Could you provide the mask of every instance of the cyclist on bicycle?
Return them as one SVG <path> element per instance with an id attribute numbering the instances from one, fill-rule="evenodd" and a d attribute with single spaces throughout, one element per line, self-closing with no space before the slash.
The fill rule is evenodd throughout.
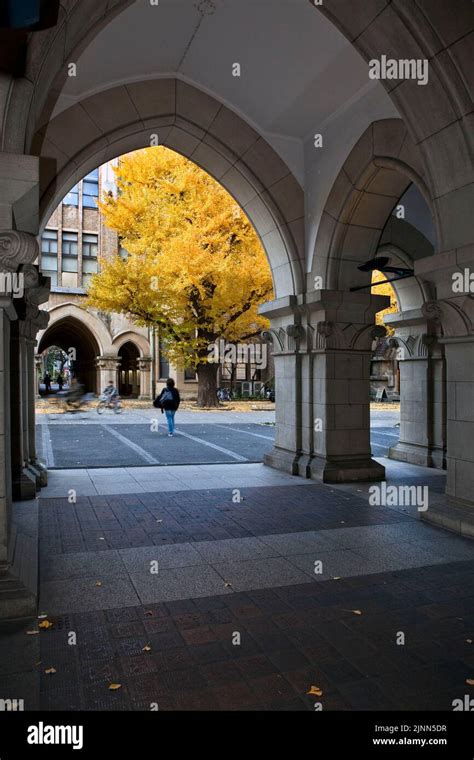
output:
<path id="1" fill-rule="evenodd" d="M 117 406 L 118 402 L 118 392 L 114 385 L 113 381 L 111 379 L 103 392 L 103 394 L 106 398 L 107 403 L 113 406 Z"/>

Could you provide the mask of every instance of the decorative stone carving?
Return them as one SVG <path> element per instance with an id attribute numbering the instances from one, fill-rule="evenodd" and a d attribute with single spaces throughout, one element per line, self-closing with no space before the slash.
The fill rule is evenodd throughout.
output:
<path id="1" fill-rule="evenodd" d="M 314 335 L 314 341 L 313 346 L 314 350 L 323 350 L 327 349 L 336 350 L 357 350 L 370 351 L 374 340 L 379 337 L 383 337 L 386 333 L 386 328 L 380 325 L 376 325 L 372 324 L 361 327 L 350 323 L 338 323 L 327 321 L 322 321 L 317 323 Z"/>
<path id="2" fill-rule="evenodd" d="M 150 372 L 152 359 L 150 358 L 152 357 L 141 357 L 137 359 L 137 365 L 139 370 L 143 372 Z"/>
<path id="3" fill-rule="evenodd" d="M 474 300 L 468 296 L 456 302 L 447 300 L 429 301 L 422 306 L 422 312 L 425 316 L 441 326 L 444 338 L 469 336 L 474 333 Z"/>
<path id="4" fill-rule="evenodd" d="M 119 368 L 121 361 L 120 357 L 112 356 L 107 356 L 99 356 L 96 361 L 98 369 L 103 370 L 111 370 L 115 371 Z"/>
<path id="5" fill-rule="evenodd" d="M 28 233 L 12 230 L 0 232 L 0 271 L 16 272 L 21 264 L 30 264 L 38 257 L 39 251 L 38 243 L 34 237 Z"/>
<path id="6" fill-rule="evenodd" d="M 424 333 L 401 337 L 396 335 L 388 340 L 389 346 L 401 350 L 403 359 L 412 358 L 417 358 L 421 359 L 428 358 L 432 348 L 435 344 L 437 339 L 435 335 L 431 335 Z"/>

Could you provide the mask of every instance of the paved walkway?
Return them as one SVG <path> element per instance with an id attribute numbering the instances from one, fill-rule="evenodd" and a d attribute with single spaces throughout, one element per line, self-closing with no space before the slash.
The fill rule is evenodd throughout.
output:
<path id="1" fill-rule="evenodd" d="M 50 469 L 94 469 L 98 468 L 190 465 L 224 463 L 262 462 L 265 453 L 272 448 L 275 436 L 275 412 L 179 412 L 177 419 L 178 424 L 175 437 L 169 439 L 165 418 L 153 409 L 126 409 L 122 415 L 116 415 L 111 411 L 99 417 L 93 409 L 87 412 L 75 414 L 38 414 L 37 437 L 38 455 Z M 398 412 L 385 410 L 372 412 L 372 444 L 374 455 L 385 456 L 389 447 L 398 442 L 399 430 L 396 426 Z"/>
<path id="2" fill-rule="evenodd" d="M 97 485 L 92 495 L 78 483 L 78 499 L 74 505 L 65 498 L 66 481 L 51 485 L 40 502 L 41 611 L 54 626 L 34 638 L 21 634 L 12 643 L 5 684 L 15 682 L 15 667 L 39 672 L 40 705 L 43 709 L 144 710 L 192 709 L 313 710 L 316 701 L 326 709 L 452 710 L 452 700 L 473 692 L 466 680 L 474 675 L 474 543 L 419 522 L 417 508 L 368 506 L 368 485 L 332 487 L 308 482 L 255 465 L 221 465 L 208 474 L 197 468 L 178 473 L 174 487 L 154 492 L 145 486 L 127 495 L 121 481 Z M 389 482 L 429 482 L 431 499 L 441 498 L 444 474 L 390 462 Z M 28 655 L 20 643 L 37 639 L 41 652 Z M 321 695 L 307 695 L 313 686 L 321 691 Z M 224 476 L 222 483 L 215 480 L 217 469 Z"/>

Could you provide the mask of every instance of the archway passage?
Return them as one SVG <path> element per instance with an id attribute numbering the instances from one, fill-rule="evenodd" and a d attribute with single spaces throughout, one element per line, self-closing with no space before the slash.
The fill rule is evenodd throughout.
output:
<path id="1" fill-rule="evenodd" d="M 130 341 L 122 345 L 118 352 L 118 356 L 120 360 L 119 379 L 119 386 L 118 388 L 120 396 L 132 398 L 138 397 L 140 390 L 140 386 L 139 371 L 137 362 L 140 356 L 139 351 L 136 345 Z"/>
<path id="2" fill-rule="evenodd" d="M 73 376 L 84 385 L 87 392 L 98 393 L 96 360 L 100 353 L 99 346 L 94 336 L 86 326 L 75 318 L 67 317 L 52 324 L 43 335 L 38 346 L 38 353 L 42 353 L 46 349 L 53 345 L 59 347 L 71 357 L 71 367 Z"/>

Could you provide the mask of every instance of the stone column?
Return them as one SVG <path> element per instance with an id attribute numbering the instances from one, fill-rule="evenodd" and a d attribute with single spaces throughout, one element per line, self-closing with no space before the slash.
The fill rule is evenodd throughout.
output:
<path id="1" fill-rule="evenodd" d="M 0 295 L 0 571 L 7 562 L 8 554 L 8 542 L 10 530 L 12 493 L 11 460 L 10 433 L 10 396 L 9 387 L 10 370 L 9 351 L 11 322 L 17 319 L 16 313 L 11 299 Z"/>
<path id="2" fill-rule="evenodd" d="M 277 425 L 275 447 L 264 459 L 265 463 L 292 473 L 329 482 L 339 482 L 363 480 L 378 480 L 384 478 L 384 468 L 371 458 L 370 437 L 370 362 L 373 339 L 385 332 L 384 328 L 375 326 L 375 315 L 390 303 L 387 297 L 339 291 L 316 291 L 309 294 L 273 302 L 262 307 L 261 314 L 271 318 L 272 329 L 266 333 L 273 337 L 276 379 Z"/>
<path id="3" fill-rule="evenodd" d="M 41 380 L 43 373 L 43 357 L 38 354 L 34 354 L 34 373 L 35 393 L 35 397 L 38 401 L 41 397 L 39 392 L 39 388 Z"/>
<path id="4" fill-rule="evenodd" d="M 264 463 L 269 466 L 286 471 L 294 475 L 299 474 L 299 463 L 302 452 L 302 408 L 301 367 L 302 357 L 299 344 L 302 333 L 300 315 L 298 309 L 298 299 L 294 296 L 288 296 L 263 305 L 260 309 L 260 313 L 271 320 L 271 329 L 263 332 L 263 338 L 273 344 L 273 355 L 275 371 L 276 422 L 274 448 L 264 456 Z"/>
<path id="5" fill-rule="evenodd" d="M 138 370 L 139 368 L 140 387 L 139 400 L 149 400 L 152 398 L 151 383 L 151 365 L 152 361 L 151 357 L 141 357 L 137 360 Z"/>
<path id="6" fill-rule="evenodd" d="M 439 342 L 444 344 L 446 356 L 447 410 L 447 478 L 446 493 L 452 501 L 469 508 L 472 522 L 474 519 L 474 332 L 474 299 L 470 293 L 457 298 L 443 299 L 425 304 L 423 311 L 427 317 L 435 319 L 442 327 L 443 335 Z M 431 507 L 422 517 L 429 520 L 433 511 Z M 451 528 L 456 529 L 455 525 L 447 525 Z"/>
<path id="7" fill-rule="evenodd" d="M 389 315 L 386 321 L 397 329 L 390 342 L 399 349 L 400 385 L 400 441 L 389 450 L 389 458 L 422 466 L 443 469 L 446 465 L 446 372 L 443 346 L 438 342 L 435 326 L 423 317 L 421 311 L 416 310 L 412 312 Z"/>
<path id="8" fill-rule="evenodd" d="M 313 369 L 313 413 L 314 431 L 311 457 L 307 465 L 310 477 L 329 482 L 344 482 L 382 480 L 385 475 L 385 468 L 372 458 L 370 439 L 370 369 L 373 344 L 376 339 L 385 334 L 385 327 L 375 325 L 375 314 L 389 305 L 389 299 L 383 296 L 339 291 L 317 291 L 307 297 L 306 308 L 309 334 L 308 349 L 312 355 Z"/>
<path id="9" fill-rule="evenodd" d="M 121 361 L 119 357 L 103 355 L 98 357 L 96 361 L 98 373 L 99 394 L 105 389 L 108 384 L 109 380 L 113 380 L 116 388 L 118 388 L 119 380 L 118 372 L 119 372 Z"/>

